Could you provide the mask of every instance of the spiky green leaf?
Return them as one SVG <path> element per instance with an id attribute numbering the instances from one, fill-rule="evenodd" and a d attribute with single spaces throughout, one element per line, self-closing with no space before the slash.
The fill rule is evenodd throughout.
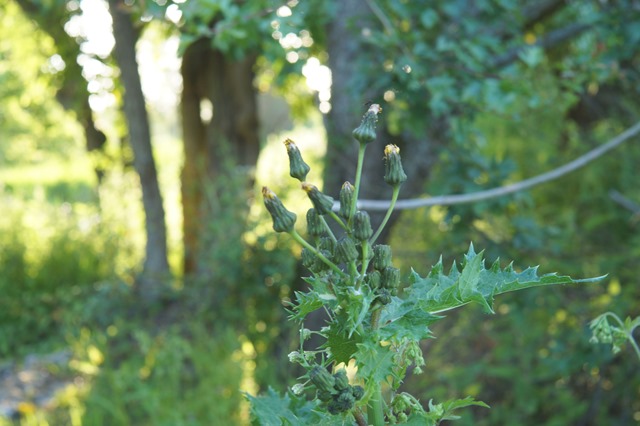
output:
<path id="1" fill-rule="evenodd" d="M 554 273 L 538 276 L 536 267 L 530 267 L 519 273 L 515 271 L 511 264 L 502 270 L 496 260 L 489 270 L 484 268 L 483 252 L 476 254 L 472 244 L 463 262 L 461 272 L 454 263 L 449 274 L 445 274 L 441 259 L 431 270 L 428 276 L 423 278 L 414 272 L 411 277 L 412 285 L 406 290 L 409 295 L 408 300 L 413 300 L 422 310 L 433 314 L 449 310 L 473 302 L 480 304 L 486 312 L 493 313 L 492 305 L 494 296 L 502 293 L 534 287 L 558 284 L 568 284 L 596 282 L 604 277 L 575 280 L 568 276 L 560 276 Z"/>

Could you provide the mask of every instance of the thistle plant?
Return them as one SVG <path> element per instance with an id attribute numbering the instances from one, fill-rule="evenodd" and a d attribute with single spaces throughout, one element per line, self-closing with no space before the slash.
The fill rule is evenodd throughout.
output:
<path id="1" fill-rule="evenodd" d="M 337 203 L 306 180 L 309 169 L 295 143 L 288 139 L 284 142 L 289 155 L 291 176 L 299 180 L 312 205 L 306 215 L 307 232 L 304 238 L 296 229 L 297 215 L 287 210 L 275 193 L 265 187 L 262 191 L 265 205 L 272 218 L 274 231 L 287 233 L 302 246 L 301 261 L 312 274 L 304 279 L 309 287 L 306 292 L 295 292 L 295 301 L 288 307 L 290 319 L 300 326 L 299 348 L 289 354 L 289 361 L 300 366 L 306 371 L 283 398 L 271 389 L 263 397 L 248 396 L 254 420 L 263 425 L 336 424 L 378 425 L 407 423 L 436 426 L 440 421 L 459 418 L 453 412 L 470 405 L 489 406 L 470 397 L 438 403 L 411 395 L 399 389 L 408 374 L 420 374 L 425 363 L 420 342 L 433 336 L 428 327 L 443 318 L 443 312 L 471 303 L 477 303 L 488 313 L 493 313 L 492 304 L 494 295 L 531 287 L 596 281 L 600 278 L 577 280 L 553 273 L 539 276 L 536 266 L 517 272 L 511 264 L 501 269 L 499 259 L 486 269 L 482 252 L 476 253 L 472 244 L 459 267 L 454 261 L 447 273 L 441 258 L 424 278 L 414 271 L 405 279 L 394 265 L 391 246 L 376 242 L 394 209 L 402 184 L 408 179 L 403 169 L 399 147 L 388 144 L 384 150 L 385 171 L 384 180 L 392 189 L 391 203 L 382 221 L 374 231 L 368 214 L 357 209 L 366 146 L 376 138 L 376 124 L 382 108 L 373 103 L 352 135 L 359 145 L 354 183 L 344 182 Z M 326 325 L 317 331 L 306 328 L 307 316 L 318 309 L 326 313 Z M 320 347 L 310 347 L 314 334 L 321 340 Z M 334 221 L 336 226 L 330 227 L 328 221 Z"/>
<path id="2" fill-rule="evenodd" d="M 606 344 L 611 345 L 612 352 L 616 354 L 620 352 L 625 344 L 628 343 L 633 348 L 638 359 L 640 362 L 640 347 L 634 338 L 633 334 L 636 328 L 640 328 L 640 316 L 633 319 L 627 317 L 624 322 L 617 314 L 611 312 L 607 312 L 600 315 L 590 322 L 590 328 L 592 332 L 590 342 L 594 344 Z"/>

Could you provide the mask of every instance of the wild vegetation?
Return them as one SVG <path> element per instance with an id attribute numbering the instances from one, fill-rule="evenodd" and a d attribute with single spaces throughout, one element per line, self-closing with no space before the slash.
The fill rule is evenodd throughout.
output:
<path id="1" fill-rule="evenodd" d="M 230 424 L 280 424 L 250 407 L 242 393 L 289 403 L 289 409 L 307 407 L 297 395 L 315 367 L 303 354 L 321 341 L 326 319 L 303 306 L 318 308 L 318 282 L 329 274 L 287 235 L 274 234 L 258 188 L 266 184 L 299 219 L 306 218 L 307 195 L 285 179 L 287 165 L 281 141 L 294 139 L 310 167 L 307 192 L 339 200 L 344 181 L 354 182 L 360 210 L 367 210 L 376 244 L 393 247 L 393 267 L 401 282 L 420 286 L 455 275 L 443 266 L 459 263 L 461 273 L 480 262 L 480 247 L 484 259 L 515 259 L 511 274 L 529 274 L 526 265 L 540 265 L 540 276 L 556 270 L 566 277 L 607 277 L 596 283 L 533 289 L 498 296 L 495 301 L 448 312 L 446 320 L 431 322 L 436 306 L 415 313 L 421 335 L 410 346 L 425 359 L 421 374 L 406 374 L 420 357 L 405 359 L 401 371 L 381 372 L 374 383 L 390 382 L 395 395 L 409 395 L 413 414 L 394 404 L 382 386 L 387 408 L 370 405 L 378 391 L 360 380 L 369 373 L 361 368 L 347 382 L 355 407 L 381 424 L 439 410 L 444 400 L 485 401 L 492 409 L 475 406 L 460 411 L 457 424 L 632 424 L 640 419 L 637 345 L 639 232 L 638 148 L 640 19 L 635 1 L 414 1 L 240 2 L 212 0 L 125 2 L 8 0 L 0 3 L 0 200 L 0 377 L 17 377 L 29 357 L 71 350 L 69 365 L 51 365 L 46 373 L 62 386 L 46 408 L 35 393 L 25 393 L 0 416 L 0 424 L 197 425 L 224 419 Z M 320 300 L 337 320 L 348 311 L 346 341 L 372 323 L 371 309 L 385 316 L 407 301 L 408 289 L 370 286 L 368 303 Z M 330 259 L 329 271 L 358 280 L 371 272 L 361 239 L 356 242 L 357 260 L 344 246 L 345 268 Z M 381 106 L 375 137 L 364 152 L 351 135 L 371 103 Z M 384 181 L 386 145 L 398 147 L 407 178 L 398 189 Z M 554 173 L 589 152 L 592 160 L 571 173 Z M 513 184 L 553 172 L 525 190 L 507 193 Z M 298 327 L 286 317 L 303 320 L 313 339 L 301 343 Z M 362 361 L 362 352 L 345 351 L 339 358 L 353 375 L 351 358 Z M 304 361 L 291 364 L 287 355 L 297 350 Z M 625 136 L 605 152 L 599 149 L 618 135 Z M 465 196 L 491 190 L 486 197 L 472 202 Z M 331 417 L 355 423 L 358 413 Z M 318 250 L 299 223 L 296 232 Z M 317 353 L 315 363 L 335 360 Z M 0 408 L 8 400 L 0 390 Z M 390 215 L 388 200 L 397 198 Z"/>

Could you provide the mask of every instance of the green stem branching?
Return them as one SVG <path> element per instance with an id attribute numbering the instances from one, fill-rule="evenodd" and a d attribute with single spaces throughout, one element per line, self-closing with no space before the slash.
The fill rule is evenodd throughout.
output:
<path id="1" fill-rule="evenodd" d="M 346 276 L 346 274 L 336 265 L 327 258 L 319 251 L 311 245 L 305 240 L 293 229 L 290 234 L 295 240 L 305 248 L 311 251 L 315 255 L 324 263 L 340 276 Z"/>
<path id="2" fill-rule="evenodd" d="M 393 188 L 392 198 L 389 207 L 383 220 L 371 239 L 370 240 L 371 245 L 373 245 L 379 236 L 386 225 L 393 211 L 398 198 L 399 193 L 400 189 L 400 185 L 395 185 Z"/>
<path id="3" fill-rule="evenodd" d="M 357 165 L 356 172 L 354 190 L 354 195 L 351 207 L 350 214 L 349 225 L 351 225 L 351 221 L 356 212 L 360 186 L 361 182 L 362 172 L 364 160 L 364 156 L 366 148 L 366 144 L 360 142 L 359 147 Z"/>

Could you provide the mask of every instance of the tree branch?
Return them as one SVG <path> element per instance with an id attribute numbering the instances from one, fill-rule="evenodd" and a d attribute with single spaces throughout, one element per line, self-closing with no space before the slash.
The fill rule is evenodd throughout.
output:
<path id="1" fill-rule="evenodd" d="M 595 23 L 574 23 L 562 28 L 550 32 L 544 37 L 531 46 L 537 46 L 546 50 L 574 37 L 591 28 Z M 518 47 L 496 57 L 491 63 L 490 68 L 501 68 L 515 61 L 520 53 L 525 47 Z"/>
<path id="2" fill-rule="evenodd" d="M 626 197 L 618 191 L 613 189 L 609 191 L 609 196 L 612 200 L 633 213 L 635 215 L 640 215 L 640 205 Z"/>
<path id="3" fill-rule="evenodd" d="M 543 174 L 511 184 L 491 189 L 468 194 L 436 196 L 431 198 L 398 200 L 394 210 L 405 210 L 438 205 L 452 205 L 476 202 L 503 196 L 530 188 L 559 178 L 588 164 L 634 136 L 640 133 L 640 121 L 611 140 L 566 164 Z M 381 200 L 360 200 L 357 208 L 373 211 L 385 211 L 389 206 L 390 202 Z"/>

